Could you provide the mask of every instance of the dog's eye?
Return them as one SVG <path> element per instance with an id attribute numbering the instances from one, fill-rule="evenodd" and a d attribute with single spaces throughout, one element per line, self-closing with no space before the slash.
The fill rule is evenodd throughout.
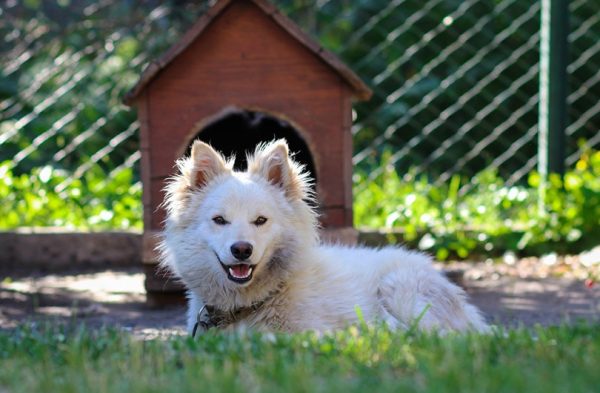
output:
<path id="1" fill-rule="evenodd" d="M 267 222 L 267 218 L 263 217 L 264 216 L 259 216 L 253 223 L 254 225 L 259 226 L 260 226 L 266 223 Z"/>
<path id="2" fill-rule="evenodd" d="M 218 225 L 224 225 L 228 224 L 228 220 L 227 222 L 222 216 L 216 216 L 212 218 L 213 222 L 217 224 Z"/>

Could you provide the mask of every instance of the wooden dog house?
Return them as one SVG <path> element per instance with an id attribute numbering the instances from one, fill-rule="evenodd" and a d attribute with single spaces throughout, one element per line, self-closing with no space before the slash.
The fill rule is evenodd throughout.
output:
<path id="1" fill-rule="evenodd" d="M 192 142 L 198 138 L 208 142 L 226 154 L 236 153 L 238 168 L 244 168 L 245 151 L 252 151 L 257 143 L 283 137 L 287 139 L 290 149 L 315 177 L 322 224 L 330 237 L 352 242 L 352 120 L 352 99 L 368 99 L 372 92 L 354 73 L 339 60 L 308 37 L 291 21 L 265 0 L 218 0 L 191 28 L 185 35 L 160 58 L 149 65 L 134 88 L 125 96 L 125 102 L 137 107 L 140 125 L 144 216 L 144 262 L 147 269 L 146 288 L 150 298 L 158 293 L 162 297 L 181 290 L 179 286 L 161 276 L 156 276 L 155 233 L 161 230 L 165 215 L 161 207 L 165 180 L 173 174 L 175 160 L 187 153 Z"/>

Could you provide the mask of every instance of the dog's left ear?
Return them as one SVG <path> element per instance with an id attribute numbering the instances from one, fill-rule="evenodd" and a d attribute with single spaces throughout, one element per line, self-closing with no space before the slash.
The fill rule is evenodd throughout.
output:
<path id="1" fill-rule="evenodd" d="M 272 184 L 282 188 L 286 196 L 290 199 L 302 199 L 304 196 L 303 178 L 300 166 L 294 162 L 289 157 L 289 150 L 286 141 L 281 139 L 266 145 L 258 147 L 253 157 L 249 162 L 248 171 L 252 174 L 256 174 L 266 179 Z"/>

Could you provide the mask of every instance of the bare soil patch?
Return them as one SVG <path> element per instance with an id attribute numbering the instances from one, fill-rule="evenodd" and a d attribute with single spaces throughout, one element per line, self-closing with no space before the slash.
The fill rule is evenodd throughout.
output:
<path id="1" fill-rule="evenodd" d="M 4 273 L 0 281 L 0 329 L 12 329 L 23 323 L 40 323 L 46 321 L 61 323 L 83 323 L 91 328 L 110 326 L 125 329 L 143 337 L 151 337 L 175 334 L 185 334 L 185 305 L 175 305 L 158 309 L 147 306 L 145 299 L 144 276 L 140 269 L 124 269 L 96 272 L 75 272 L 60 274 L 46 274 L 38 273 L 20 277 L 16 274 Z M 462 282 L 473 302 L 480 308 L 491 323 L 511 327 L 571 323 L 582 319 L 592 322 L 600 321 L 600 285 L 589 282 L 597 265 L 587 266 L 581 263 L 581 258 L 567 257 L 552 257 L 553 259 L 536 259 L 506 260 L 501 263 L 482 262 L 476 263 L 455 263 L 443 268 L 462 272 Z"/>

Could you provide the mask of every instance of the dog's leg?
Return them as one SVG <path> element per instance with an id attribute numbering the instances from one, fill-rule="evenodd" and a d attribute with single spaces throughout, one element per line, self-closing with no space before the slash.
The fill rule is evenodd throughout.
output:
<path id="1" fill-rule="evenodd" d="M 403 330 L 407 330 L 408 326 L 392 314 L 392 310 L 389 309 L 389 303 L 384 297 L 384 296 L 380 290 L 377 294 L 381 308 L 380 311 L 381 317 L 381 321 L 389 327 L 389 329 L 394 330 L 400 329 Z"/>
<path id="2" fill-rule="evenodd" d="M 379 299 L 384 310 L 383 319 L 392 327 L 394 322 L 390 317 L 395 318 L 397 327 L 406 329 L 418 323 L 418 328 L 426 330 L 436 330 L 443 332 L 454 330 L 461 331 L 472 329 L 478 331 L 487 331 L 488 327 L 476 308 L 467 303 L 465 294 L 462 289 L 448 281 L 445 277 L 430 266 L 424 264 L 415 268 L 415 266 L 397 269 L 384 276 L 381 282 L 378 293 Z"/>
<path id="3" fill-rule="evenodd" d="M 187 330 L 190 335 L 192 334 L 195 325 L 198 317 L 198 313 L 201 309 L 203 307 L 203 303 L 197 295 L 192 292 L 188 292 L 187 296 L 188 298 L 187 323 Z"/>

